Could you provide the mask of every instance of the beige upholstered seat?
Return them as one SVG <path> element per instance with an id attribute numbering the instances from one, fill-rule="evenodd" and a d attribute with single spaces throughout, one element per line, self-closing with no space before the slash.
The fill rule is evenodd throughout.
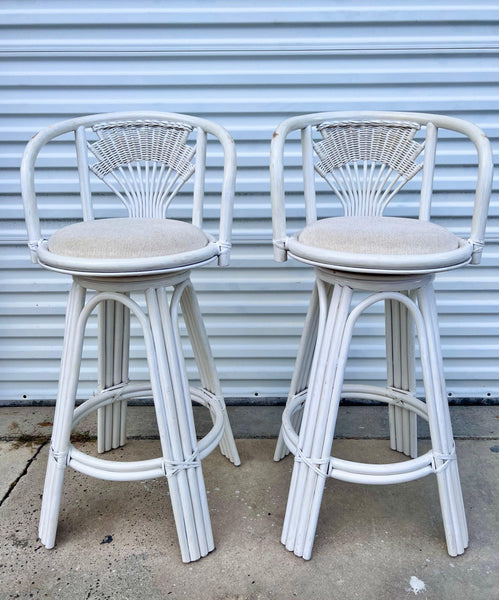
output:
<path id="1" fill-rule="evenodd" d="M 109 219 L 85 221 L 70 225 L 59 230 L 50 239 L 48 245 L 49 251 L 59 255 L 85 258 L 112 259 L 120 258 L 127 259 L 170 255 L 199 249 L 205 247 L 209 242 L 207 235 L 200 229 L 188 223 L 176 220 L 168 219 L 134 218 L 113 218 Z"/>
<path id="2" fill-rule="evenodd" d="M 107 218 L 109 219 L 82 221 L 65 227 L 54 233 L 48 241 L 40 247 L 40 262 L 46 266 L 62 270 L 67 265 L 68 271 L 74 272 L 75 268 L 81 272 L 95 271 L 114 272 L 134 272 L 139 268 L 151 271 L 160 270 L 164 263 L 171 265 L 173 259 L 177 268 L 194 263 L 209 260 L 217 255 L 217 245 L 199 228 L 189 223 L 171 219 L 149 218 Z M 75 262 L 82 261 L 78 266 Z"/>
<path id="3" fill-rule="evenodd" d="M 365 217 L 359 216 L 322 219 L 303 229 L 298 235 L 298 239 L 301 243 L 338 252 L 398 255 L 416 255 L 437 253 L 455 250 L 459 247 L 459 238 L 447 230 L 432 223 L 415 219 L 386 217 Z"/>
<path id="4" fill-rule="evenodd" d="M 403 268 L 408 269 L 421 270 L 421 257 L 424 257 L 427 265 L 426 270 L 434 270 L 460 264 L 469 258 L 470 253 L 467 241 L 459 238 L 445 228 L 430 222 L 417 219 L 389 217 L 365 216 L 323 218 L 309 225 L 288 240 L 288 247 L 293 256 L 315 260 L 330 267 L 345 268 L 355 271 L 366 271 L 372 269 L 399 270 L 403 261 Z M 359 265 L 359 258 L 362 254 L 363 263 L 370 260 L 371 264 Z"/>

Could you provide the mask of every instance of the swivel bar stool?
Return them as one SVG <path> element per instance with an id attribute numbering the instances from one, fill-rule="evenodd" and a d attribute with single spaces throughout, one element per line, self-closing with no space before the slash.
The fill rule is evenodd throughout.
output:
<path id="1" fill-rule="evenodd" d="M 274 133 L 271 149 L 271 181 L 275 258 L 282 262 L 289 256 L 315 267 L 316 281 L 305 324 L 274 460 L 279 460 L 290 450 L 295 456 L 281 542 L 297 555 L 310 560 L 326 477 L 364 484 L 387 484 L 407 481 L 436 473 L 448 551 L 451 557 L 462 553 L 468 544 L 468 535 L 444 380 L 433 281 L 435 273 L 480 262 L 491 187 L 492 163 L 489 142 L 479 127 L 459 119 L 429 114 L 381 112 L 327 112 L 294 117 L 283 122 Z M 430 221 L 436 149 L 441 129 L 448 135 L 462 134 L 471 140 L 478 154 L 478 177 L 469 239 L 463 239 Z M 366 464 L 334 458 L 331 453 L 339 403 L 343 396 L 389 403 L 391 447 L 412 458 L 396 464 Z M 379 301 L 385 304 L 387 371 L 387 387 L 343 382 L 352 330 L 361 313 Z M 286 229 L 283 155 L 287 136 L 296 130 L 300 131 L 306 219 L 305 228 L 289 237 Z M 383 215 L 390 201 L 420 171 L 419 219 Z M 317 219 L 315 170 L 327 182 L 337 200 L 341 216 Z M 429 421 L 431 450 L 417 458 L 416 416 Z M 425 402 L 415 397 L 415 329 L 418 336 Z M 351 303 L 356 291 L 362 294 L 358 303 Z"/>
<path id="2" fill-rule="evenodd" d="M 83 473 L 115 482 L 167 477 L 183 562 L 195 561 L 215 548 L 200 460 L 218 445 L 227 458 L 238 466 L 239 460 L 196 296 L 190 280 L 190 270 L 216 260 L 220 266 L 228 265 L 236 165 L 234 141 L 222 127 L 207 120 L 179 114 L 158 112 L 123 112 L 80 117 L 55 124 L 40 131 L 27 145 L 21 168 L 22 191 L 32 260 L 48 269 L 72 275 L 73 280 L 67 310 L 60 378 L 40 519 L 39 536 L 46 548 L 54 547 L 65 467 L 69 466 Z M 162 451 L 161 457 L 145 461 L 127 462 L 105 460 L 84 454 L 70 443 L 71 430 L 86 415 L 98 409 L 98 450 L 102 452 L 125 443 L 125 405 L 130 399 L 153 395 Z M 78 189 L 84 220 L 64 227 L 46 239 L 42 236 L 35 192 L 35 162 L 41 169 L 57 156 L 62 169 L 69 169 L 71 156 L 76 157 Z M 83 342 L 87 320 L 95 308 L 98 312 L 98 385 L 95 394 L 75 409 Z M 212 209 L 219 232 L 216 238 L 202 230 L 207 149 L 213 144 L 223 150 L 223 173 L 218 218 Z M 130 313 L 134 315 L 142 327 L 151 382 L 129 380 Z M 178 325 L 180 308 L 188 332 L 201 381 L 201 388 L 189 387 Z M 126 209 L 127 217 L 95 219 L 95 200 L 109 188 Z M 214 426 L 202 440 L 197 442 L 191 400 L 209 408 Z M 192 207 L 192 223 L 166 218 L 173 199 Z M 191 175 L 193 179 L 191 192 L 178 194 Z M 38 154 L 49 141 L 53 150 L 48 158 Z"/>

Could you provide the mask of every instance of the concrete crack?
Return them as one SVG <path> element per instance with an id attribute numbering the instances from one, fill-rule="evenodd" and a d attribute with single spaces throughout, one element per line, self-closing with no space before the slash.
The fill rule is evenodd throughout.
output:
<path id="1" fill-rule="evenodd" d="M 30 467 L 33 462 L 37 457 L 41 451 L 48 442 L 49 441 L 44 441 L 35 452 L 32 457 L 28 460 L 25 467 L 18 477 L 10 484 L 9 488 L 0 501 L 0 508 L 11 494 L 20 480 L 26 475 Z"/>

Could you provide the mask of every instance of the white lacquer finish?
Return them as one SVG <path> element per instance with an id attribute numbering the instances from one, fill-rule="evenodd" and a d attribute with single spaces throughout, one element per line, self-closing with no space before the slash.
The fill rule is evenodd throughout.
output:
<path id="1" fill-rule="evenodd" d="M 480 262 L 491 186 L 492 164 L 489 142 L 479 128 L 459 119 L 422 113 L 344 112 L 305 115 L 285 120 L 274 132 L 271 150 L 271 178 L 275 259 L 283 262 L 289 255 L 316 268 L 316 282 L 304 327 L 274 460 L 281 460 L 290 450 L 295 457 L 281 540 L 288 550 L 310 560 L 326 477 L 362 484 L 394 484 L 436 473 L 448 553 L 453 556 L 463 553 L 469 541 L 444 380 L 433 280 L 437 272 Z M 421 198 L 419 219 L 429 222 L 439 131 L 447 129 L 468 137 L 477 150 L 478 170 L 474 210 L 467 239 L 452 238 L 446 230 L 440 229 L 450 248 L 437 252 L 422 243 L 420 251 L 405 255 L 394 246 L 380 254 L 372 242 L 370 253 L 358 250 L 373 232 L 365 227 L 374 218 L 379 232 L 388 223 L 411 228 L 413 221 L 383 220 L 385 208 L 401 188 L 421 171 Z M 285 173 L 283 157 L 287 135 L 301 129 L 306 226 L 310 227 L 317 221 L 314 170 L 325 179 L 346 217 L 358 219 L 358 229 L 351 227 L 353 239 L 348 241 L 348 251 L 326 240 L 287 232 L 285 212 Z M 389 403 L 390 447 L 411 458 L 395 464 L 374 464 L 351 462 L 334 457 L 334 431 L 341 398 L 354 398 Z M 343 382 L 353 328 L 362 313 L 377 302 L 385 305 L 387 373 L 386 388 L 359 383 L 347 385 Z M 417 416 L 429 422 L 432 449 L 417 457 Z M 417 334 L 425 396 L 425 402 L 415 397 L 415 341 Z M 431 231 L 424 225 L 420 231 Z"/>
<path id="2" fill-rule="evenodd" d="M 87 116 L 58 123 L 34 135 L 26 149 L 22 164 L 22 187 L 32 259 L 50 269 L 72 274 L 74 280 L 68 303 L 59 388 L 43 496 L 39 530 L 40 539 L 47 548 L 54 547 L 65 470 L 68 465 L 85 474 L 112 481 L 129 481 L 163 477 L 167 479 L 183 562 L 195 561 L 215 549 L 201 464 L 201 460 L 218 445 L 225 456 L 236 465 L 240 463 L 197 299 L 190 278 L 191 269 L 214 260 L 221 266 L 228 264 L 236 164 L 234 144 L 227 132 L 215 123 L 181 114 L 128 112 Z M 40 150 L 52 140 L 73 131 L 74 135 L 84 221 L 93 222 L 92 185 L 96 177 L 102 180 L 124 204 L 131 219 L 167 219 L 169 206 L 187 180 L 193 176 L 192 226 L 203 228 L 203 198 L 208 134 L 220 143 L 224 158 L 218 239 L 206 234 L 206 246 L 185 251 L 142 256 L 132 248 L 132 255 L 109 258 L 102 256 L 55 255 L 46 239 L 42 235 L 35 191 L 35 164 Z M 160 457 L 146 461 L 123 462 L 91 457 L 73 447 L 70 440 L 71 431 L 85 415 L 98 410 L 98 452 L 105 452 L 124 444 L 127 401 L 153 396 L 162 451 Z M 87 320 L 94 310 L 98 310 L 98 372 L 96 393 L 75 409 L 81 358 Z M 130 380 L 129 369 L 130 315 L 139 322 L 144 337 L 151 384 L 145 387 Z M 192 388 L 188 382 L 178 324 L 181 307 L 200 374 L 201 388 Z M 192 401 L 208 408 L 213 421 L 213 428 L 201 441 L 197 440 L 193 418 Z M 95 245 L 95 238 L 89 237 L 88 246 Z"/>

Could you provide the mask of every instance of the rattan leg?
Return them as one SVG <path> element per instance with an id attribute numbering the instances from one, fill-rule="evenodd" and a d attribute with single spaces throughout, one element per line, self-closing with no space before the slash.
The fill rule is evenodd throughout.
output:
<path id="1" fill-rule="evenodd" d="M 315 284 L 307 314 L 299 347 L 287 402 L 289 403 L 295 395 L 307 387 L 314 353 L 314 349 L 317 343 L 318 328 L 320 312 L 319 305 L 319 296 L 318 285 L 322 285 L 321 282 Z M 282 426 L 281 428 L 274 454 L 274 460 L 278 461 L 285 457 L 289 452 L 283 438 Z M 302 410 L 297 410 L 293 416 L 293 424 L 294 430 L 299 431 L 302 415 Z"/>
<path id="2" fill-rule="evenodd" d="M 446 395 L 435 298 L 433 287 L 431 282 L 422 287 L 417 294 L 419 307 L 423 318 L 426 336 L 426 346 L 420 343 L 422 364 L 432 446 L 435 458 L 434 463 L 437 479 L 444 527 L 448 551 L 451 556 L 462 554 L 468 545 L 468 533 L 454 443 L 448 403 Z"/>
<path id="3" fill-rule="evenodd" d="M 311 555 L 333 438 L 343 379 L 344 364 L 340 365 L 339 361 L 340 355 L 344 354 L 344 344 L 350 340 L 342 340 L 352 295 L 351 287 L 337 285 L 334 289 L 329 304 L 327 317 L 323 334 L 318 338 L 311 370 L 309 386 L 304 408 L 298 448 L 296 454 L 281 541 L 298 556 L 309 559 Z"/>
<path id="4" fill-rule="evenodd" d="M 180 292 L 180 301 L 184 320 L 192 347 L 198 369 L 202 387 L 216 396 L 224 412 L 224 433 L 220 443 L 220 452 L 237 466 L 241 463 L 228 417 L 222 392 L 208 338 L 206 332 L 195 290 L 189 280 Z M 175 331 L 177 338 L 177 344 L 181 345 L 177 325 Z M 177 324 L 177 319 L 173 319 L 176 326 Z"/>
<path id="5" fill-rule="evenodd" d="M 415 342 L 415 333 L 413 321 L 407 308 L 399 302 L 392 300 L 386 300 L 385 305 L 386 339 L 387 371 L 387 386 L 400 390 L 408 391 L 414 394 L 415 388 L 414 350 Z M 397 406 L 389 405 L 390 441 L 391 448 L 414 458 L 417 457 L 417 416 L 413 411 Z"/>
<path id="6" fill-rule="evenodd" d="M 183 562 L 195 561 L 213 549 L 214 545 L 203 477 L 199 460 L 190 395 L 181 348 L 177 343 L 165 290 L 152 288 L 145 291 L 153 341 L 153 348 L 147 348 L 153 395 L 165 466 L 181 552 Z"/>
<path id="7" fill-rule="evenodd" d="M 128 380 L 129 347 L 130 339 L 130 316 L 128 308 L 119 302 L 109 300 L 100 304 L 98 310 L 98 350 L 99 372 L 99 391 L 118 385 Z M 97 445 L 99 454 L 126 444 L 126 415 L 127 401 L 123 400 L 98 409 Z"/>
<path id="8" fill-rule="evenodd" d="M 79 373 L 83 341 L 84 326 L 79 326 L 79 317 L 84 304 L 86 290 L 74 282 L 69 295 L 59 385 L 54 418 L 54 422 L 50 447 L 40 516 L 39 535 L 41 542 L 48 548 L 54 547 L 65 470 L 66 466 Z"/>

